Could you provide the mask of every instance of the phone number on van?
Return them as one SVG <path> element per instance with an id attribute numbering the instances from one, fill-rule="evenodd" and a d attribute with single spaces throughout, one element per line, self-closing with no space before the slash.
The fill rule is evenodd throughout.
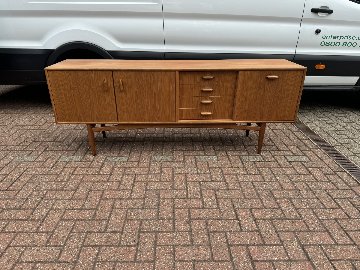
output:
<path id="1" fill-rule="evenodd" d="M 348 41 L 342 42 L 326 41 L 322 41 L 320 44 L 320 46 L 334 47 L 360 47 L 360 46 L 358 46 L 358 42 L 352 42 Z"/>

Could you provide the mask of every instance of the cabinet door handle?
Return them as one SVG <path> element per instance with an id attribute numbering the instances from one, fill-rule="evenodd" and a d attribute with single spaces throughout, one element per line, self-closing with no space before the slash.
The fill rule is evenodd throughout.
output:
<path id="1" fill-rule="evenodd" d="M 212 112 L 201 112 L 200 114 L 203 116 L 208 116 L 212 115 Z"/>
<path id="2" fill-rule="evenodd" d="M 102 89 L 105 91 L 108 91 L 109 89 L 107 82 L 107 79 L 103 79 L 102 85 Z"/>
<path id="3" fill-rule="evenodd" d="M 204 88 L 200 91 L 207 92 L 211 92 L 214 90 L 211 88 Z"/>
<path id="4" fill-rule="evenodd" d="M 210 80 L 215 78 L 215 77 L 210 75 L 206 75 L 202 77 L 204 80 Z"/>
<path id="5" fill-rule="evenodd" d="M 275 80 L 279 78 L 279 76 L 275 75 L 269 75 L 265 77 L 270 80 Z"/>
<path id="6" fill-rule="evenodd" d="M 120 92 L 124 92 L 124 87 L 122 79 L 119 79 L 119 84 Z"/>
<path id="7" fill-rule="evenodd" d="M 201 103 L 204 104 L 210 104 L 214 101 L 210 100 L 201 100 Z"/>

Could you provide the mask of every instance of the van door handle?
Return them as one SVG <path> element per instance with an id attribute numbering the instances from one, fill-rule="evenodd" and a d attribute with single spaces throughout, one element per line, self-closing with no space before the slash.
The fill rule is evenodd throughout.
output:
<path id="1" fill-rule="evenodd" d="M 328 8 L 329 7 L 322 7 L 318 8 L 312 8 L 311 11 L 313 13 L 321 13 L 332 14 L 333 12 L 333 10 Z"/>

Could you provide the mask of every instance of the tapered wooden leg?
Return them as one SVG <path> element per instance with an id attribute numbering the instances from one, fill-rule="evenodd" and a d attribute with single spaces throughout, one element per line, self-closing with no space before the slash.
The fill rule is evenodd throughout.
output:
<path id="1" fill-rule="evenodd" d="M 107 138 L 106 133 L 105 131 L 102 131 L 103 138 Z M 101 124 L 101 127 L 105 127 L 105 124 Z"/>
<path id="2" fill-rule="evenodd" d="M 261 126 L 260 127 L 259 135 L 258 140 L 258 144 L 257 153 L 260 154 L 261 152 L 262 147 L 265 133 L 266 125 L 266 123 L 261 123 L 257 125 Z"/>
<path id="3" fill-rule="evenodd" d="M 249 135 L 250 130 L 246 130 L 246 137 L 250 136 Z M 247 126 L 251 126 L 251 123 L 247 123 Z"/>
<path id="4" fill-rule="evenodd" d="M 88 139 L 89 145 L 91 149 L 93 155 L 95 156 L 96 154 L 96 149 L 95 140 L 94 131 L 91 129 L 96 125 L 88 124 L 87 125 L 88 135 Z"/>

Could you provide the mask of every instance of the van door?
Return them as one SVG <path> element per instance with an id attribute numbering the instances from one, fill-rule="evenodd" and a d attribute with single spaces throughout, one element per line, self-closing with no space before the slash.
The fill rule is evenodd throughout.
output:
<path id="1" fill-rule="evenodd" d="M 78 41 L 93 43 L 109 51 L 157 51 L 163 52 L 164 41 L 163 32 L 162 0 L 109 0 L 105 1 L 91 0 L 30 0 L 10 1 L 5 13 L 0 11 L 2 24 L 8 27 L 1 29 L 0 42 L 0 47 L 13 48 L 19 48 L 54 49 L 69 42 Z"/>
<path id="2" fill-rule="evenodd" d="M 274 0 L 270 1 L 258 0 L 224 0 L 220 1 L 212 0 L 163 0 L 164 15 L 165 49 L 166 54 L 170 59 L 177 56 L 171 53 L 177 52 L 179 57 L 186 52 L 191 52 L 203 55 L 210 54 L 211 58 L 216 58 L 215 53 L 233 53 L 227 57 L 267 57 L 276 58 L 276 56 L 284 58 L 292 59 L 294 55 L 300 27 L 300 23 L 304 7 L 304 0 Z"/>
<path id="3" fill-rule="evenodd" d="M 360 74 L 359 70 L 360 56 L 360 0 L 306 0 L 305 10 L 301 26 L 299 41 L 296 52 L 295 61 L 308 67 L 308 75 L 315 75 L 344 76 L 355 76 Z M 318 66 L 324 69 L 316 69 L 315 64 L 322 64 L 326 66 Z"/>

